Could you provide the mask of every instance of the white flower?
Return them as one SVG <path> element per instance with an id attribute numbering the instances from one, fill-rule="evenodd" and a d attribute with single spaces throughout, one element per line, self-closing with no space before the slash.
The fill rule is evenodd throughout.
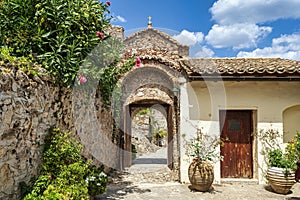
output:
<path id="1" fill-rule="evenodd" d="M 103 172 L 102 171 L 99 175 L 99 177 L 107 177 L 107 175 Z"/>

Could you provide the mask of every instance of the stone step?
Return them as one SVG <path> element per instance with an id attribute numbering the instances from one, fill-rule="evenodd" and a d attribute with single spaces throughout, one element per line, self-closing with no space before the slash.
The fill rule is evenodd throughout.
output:
<path id="1" fill-rule="evenodd" d="M 222 179 L 221 180 L 221 184 L 225 184 L 236 185 L 234 184 L 238 185 L 240 184 L 249 185 L 255 185 L 259 184 L 258 180 L 257 179 L 253 179 L 239 178 L 224 178 Z"/>

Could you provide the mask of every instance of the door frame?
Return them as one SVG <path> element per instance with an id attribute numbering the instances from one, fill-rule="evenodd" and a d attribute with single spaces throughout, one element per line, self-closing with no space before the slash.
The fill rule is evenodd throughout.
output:
<path id="1" fill-rule="evenodd" d="M 220 132 L 220 136 L 222 136 L 222 131 L 223 123 L 221 126 L 221 111 L 251 111 L 251 134 L 252 142 L 251 140 L 252 148 L 252 176 L 251 180 L 258 180 L 259 165 L 258 164 L 258 148 L 257 129 L 257 107 L 253 107 L 249 108 L 220 108 L 219 111 L 219 122 Z M 221 177 L 222 175 L 221 171 L 222 169 L 221 164 L 220 162 L 220 178 L 225 180 L 228 178 L 223 178 Z M 238 179 L 244 179 L 242 178 L 235 178 Z M 220 153 L 221 155 L 221 150 Z"/>
<path id="2" fill-rule="evenodd" d="M 132 164 L 132 147 L 131 149 L 132 142 L 132 138 L 131 134 L 132 130 L 131 124 L 132 126 L 132 114 L 133 108 L 140 107 L 142 107 L 149 108 L 157 103 L 158 102 L 154 103 L 151 103 L 131 104 L 124 106 L 123 111 L 124 128 L 123 137 L 124 139 L 122 155 L 120 157 L 121 168 L 123 169 L 131 166 Z M 169 168 L 169 169 L 173 170 L 174 166 L 174 156 L 173 158 L 174 152 L 174 129 L 175 131 L 174 124 L 174 113 L 173 108 L 171 105 L 167 104 L 162 104 L 160 103 L 164 108 L 166 112 L 166 117 L 168 132 L 167 156 L 167 164 Z"/>

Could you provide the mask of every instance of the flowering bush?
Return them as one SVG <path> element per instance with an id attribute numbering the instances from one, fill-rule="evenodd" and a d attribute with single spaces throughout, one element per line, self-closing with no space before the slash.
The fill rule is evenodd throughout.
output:
<path id="1" fill-rule="evenodd" d="M 90 170 L 89 175 L 86 177 L 85 182 L 87 183 L 88 187 L 89 194 L 92 196 L 94 196 L 98 194 L 102 194 L 106 190 L 106 186 L 108 181 L 107 175 L 103 172 L 103 168 L 97 168 L 94 166 L 90 168 Z"/>
<path id="2" fill-rule="evenodd" d="M 52 73 L 53 76 L 57 78 L 58 83 L 65 86 L 72 86 L 77 75 L 79 68 L 82 64 L 89 53 L 98 45 L 102 43 L 106 35 L 105 33 L 110 24 L 110 16 L 109 12 L 110 1 L 104 2 L 96 0 L 48 0 L 38 1 L 34 0 L 12 1 L 5 0 L 0 3 L 1 10 L 0 17 L 0 46 L 12 48 L 12 56 L 22 57 L 23 56 L 28 57 L 31 55 L 41 64 Z"/>
<path id="3" fill-rule="evenodd" d="M 292 140 L 291 138 L 291 140 L 288 144 L 286 148 L 286 152 L 289 159 L 294 160 L 295 163 L 299 163 L 300 161 L 300 132 L 298 132 Z"/>
<path id="4" fill-rule="evenodd" d="M 187 151 L 187 155 L 191 157 L 198 158 L 199 158 L 203 161 L 209 161 L 216 162 L 223 159 L 223 155 L 222 157 L 218 149 L 219 145 L 223 145 L 223 140 L 219 137 L 206 134 L 204 134 L 200 128 L 197 128 L 196 135 L 196 136 L 186 143 Z"/>
<path id="5" fill-rule="evenodd" d="M 45 150 L 43 154 L 43 161 L 41 174 L 34 183 L 31 191 L 25 196 L 24 200 L 49 199 L 84 199 L 88 200 L 91 194 L 92 195 L 100 194 L 106 191 L 107 177 L 103 170 L 103 166 L 98 168 L 92 165 L 90 160 L 84 159 L 80 154 L 82 148 L 81 144 L 70 136 L 70 133 L 63 132 L 58 129 L 54 129 L 51 134 L 46 140 Z"/>

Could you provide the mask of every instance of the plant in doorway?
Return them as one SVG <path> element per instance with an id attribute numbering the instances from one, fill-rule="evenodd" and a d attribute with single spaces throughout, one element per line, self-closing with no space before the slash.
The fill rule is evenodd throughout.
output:
<path id="1" fill-rule="evenodd" d="M 192 162 L 189 166 L 188 173 L 189 179 L 193 189 L 204 192 L 210 189 L 214 179 L 214 168 L 213 163 L 223 159 L 218 150 L 219 146 L 223 144 L 223 140 L 218 136 L 214 136 L 206 134 L 202 132 L 201 128 L 196 128 L 196 136 L 188 141 L 186 143 L 187 155 L 193 158 Z"/>

